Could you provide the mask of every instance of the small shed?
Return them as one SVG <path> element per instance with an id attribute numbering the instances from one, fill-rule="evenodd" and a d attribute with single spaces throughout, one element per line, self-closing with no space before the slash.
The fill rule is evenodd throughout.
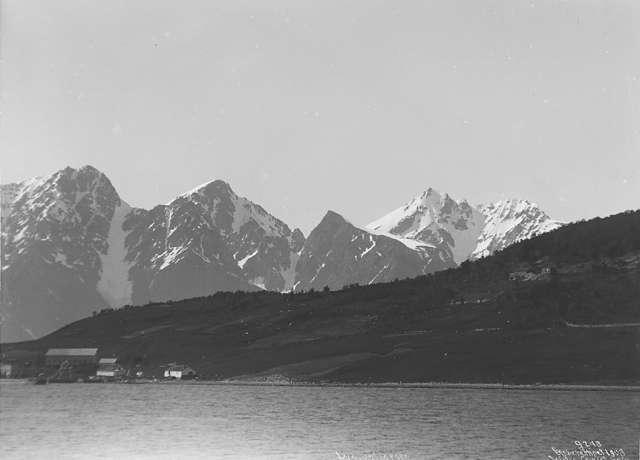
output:
<path id="1" fill-rule="evenodd" d="M 194 369 L 187 365 L 181 364 L 174 363 L 167 365 L 164 371 L 164 378 L 181 379 L 185 380 L 190 379 L 194 379 L 197 375 Z"/>
<path id="2" fill-rule="evenodd" d="M 52 348 L 54 349 L 49 349 L 45 355 L 45 362 L 46 366 L 51 366 L 53 367 L 58 366 L 65 361 L 72 365 L 83 365 L 96 364 L 98 360 L 97 356 L 98 350 L 97 348 Z"/>

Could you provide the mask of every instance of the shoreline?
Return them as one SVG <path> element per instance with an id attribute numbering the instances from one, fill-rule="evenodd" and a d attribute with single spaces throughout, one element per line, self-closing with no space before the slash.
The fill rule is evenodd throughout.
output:
<path id="1" fill-rule="evenodd" d="M 304 387 L 326 387 L 349 388 L 390 388 L 413 389 L 427 389 L 431 388 L 444 389 L 480 389 L 503 390 L 536 390 L 559 391 L 625 391 L 640 392 L 640 385 L 606 385 L 584 384 L 511 384 L 489 383 L 462 383 L 440 382 L 417 382 L 413 383 L 405 382 L 356 383 L 349 383 L 329 382 L 325 383 L 301 382 L 270 382 L 250 381 L 230 380 L 228 381 L 211 381 L 205 383 L 215 385 L 254 386 L 281 386 Z"/>
<path id="2" fill-rule="evenodd" d="M 98 382 L 102 384 L 149 384 L 230 386 L 253 386 L 276 387 L 315 387 L 338 388 L 364 388 L 427 389 L 469 389 L 502 390 L 577 391 L 621 391 L 640 392 L 640 385 L 624 385 L 618 384 L 614 385 L 596 384 L 518 384 L 431 382 L 386 382 L 370 383 L 308 382 L 301 381 L 297 382 L 249 380 L 159 380 L 142 379 L 125 382 Z M 21 382 L 28 383 L 30 379 L 0 379 L 0 382 Z"/>

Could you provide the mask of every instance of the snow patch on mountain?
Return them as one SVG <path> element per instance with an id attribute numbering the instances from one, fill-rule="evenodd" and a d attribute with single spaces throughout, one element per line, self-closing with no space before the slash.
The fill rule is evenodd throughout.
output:
<path id="1" fill-rule="evenodd" d="M 371 234 L 366 235 L 368 236 L 369 243 L 371 243 L 371 245 L 367 247 L 360 253 L 359 257 L 362 258 L 376 246 L 376 241 L 372 238 Z"/>
<path id="2" fill-rule="evenodd" d="M 368 282 L 368 285 L 370 285 L 374 283 L 383 273 L 383 272 L 389 268 L 390 264 L 385 264 L 381 270 Z"/>
<path id="3" fill-rule="evenodd" d="M 258 249 L 255 249 L 254 251 L 241 259 L 237 262 L 238 266 L 242 269 L 248 260 L 255 256 L 258 252 Z"/>
<path id="4" fill-rule="evenodd" d="M 126 217 L 131 210 L 129 205 L 122 201 L 115 209 L 110 225 L 107 241 L 108 246 L 106 254 L 100 254 L 101 266 L 100 278 L 97 285 L 97 289 L 99 293 L 110 307 L 115 308 L 131 303 L 132 284 L 129 278 L 129 270 L 132 263 L 126 260 L 127 250 L 125 246 L 126 233 L 123 228 L 123 224 Z"/>
<path id="5" fill-rule="evenodd" d="M 480 214 L 478 213 L 475 217 L 473 224 L 469 229 L 461 230 L 452 225 L 448 224 L 443 226 L 453 239 L 454 243 L 451 247 L 453 258 L 457 265 L 468 259 L 470 253 L 474 250 L 478 243 L 478 238 L 480 235 L 483 227 L 484 220 Z"/>
<path id="6" fill-rule="evenodd" d="M 265 286 L 265 281 L 264 277 L 259 276 L 251 280 L 250 283 L 257 287 L 258 287 L 263 290 L 267 290 Z"/>
<path id="7" fill-rule="evenodd" d="M 167 247 L 167 249 L 151 260 L 158 266 L 158 271 L 162 271 L 173 264 L 178 262 L 178 261 L 182 260 L 182 255 L 187 251 L 186 248 L 179 246 L 173 247 Z"/>
<path id="8" fill-rule="evenodd" d="M 300 257 L 300 252 L 291 252 L 289 258 L 289 264 L 288 268 L 280 270 L 280 273 L 284 281 L 284 285 L 283 292 L 292 292 L 295 288 L 295 284 L 296 266 L 298 261 Z"/>

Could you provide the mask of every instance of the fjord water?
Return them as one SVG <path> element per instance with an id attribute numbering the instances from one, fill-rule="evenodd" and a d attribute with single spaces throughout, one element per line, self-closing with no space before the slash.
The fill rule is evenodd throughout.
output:
<path id="1" fill-rule="evenodd" d="M 598 440 L 607 447 L 624 449 L 628 458 L 636 458 L 640 433 L 640 393 L 627 391 L 578 391 L 406 388 L 255 386 L 164 384 L 119 385 L 115 384 L 53 384 L 38 386 L 22 381 L 0 381 L 0 442 L 2 458 L 316 458 L 545 458 L 553 454 L 552 447 L 572 450 L 574 440 Z"/>

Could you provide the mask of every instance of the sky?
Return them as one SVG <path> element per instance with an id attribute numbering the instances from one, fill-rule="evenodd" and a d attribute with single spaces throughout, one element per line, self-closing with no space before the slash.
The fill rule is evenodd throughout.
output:
<path id="1" fill-rule="evenodd" d="M 556 219 L 569 221 L 640 208 L 640 2 L 616 0 L 534 1 L 290 0 L 170 1 L 2 0 L 0 26 L 0 179 L 4 184 L 89 163 L 105 173 L 128 204 L 149 208 L 209 180 L 224 179 L 236 191 L 307 234 L 330 208 L 362 226 L 398 207 L 429 186 L 475 204 L 510 197 L 530 199 Z"/>

